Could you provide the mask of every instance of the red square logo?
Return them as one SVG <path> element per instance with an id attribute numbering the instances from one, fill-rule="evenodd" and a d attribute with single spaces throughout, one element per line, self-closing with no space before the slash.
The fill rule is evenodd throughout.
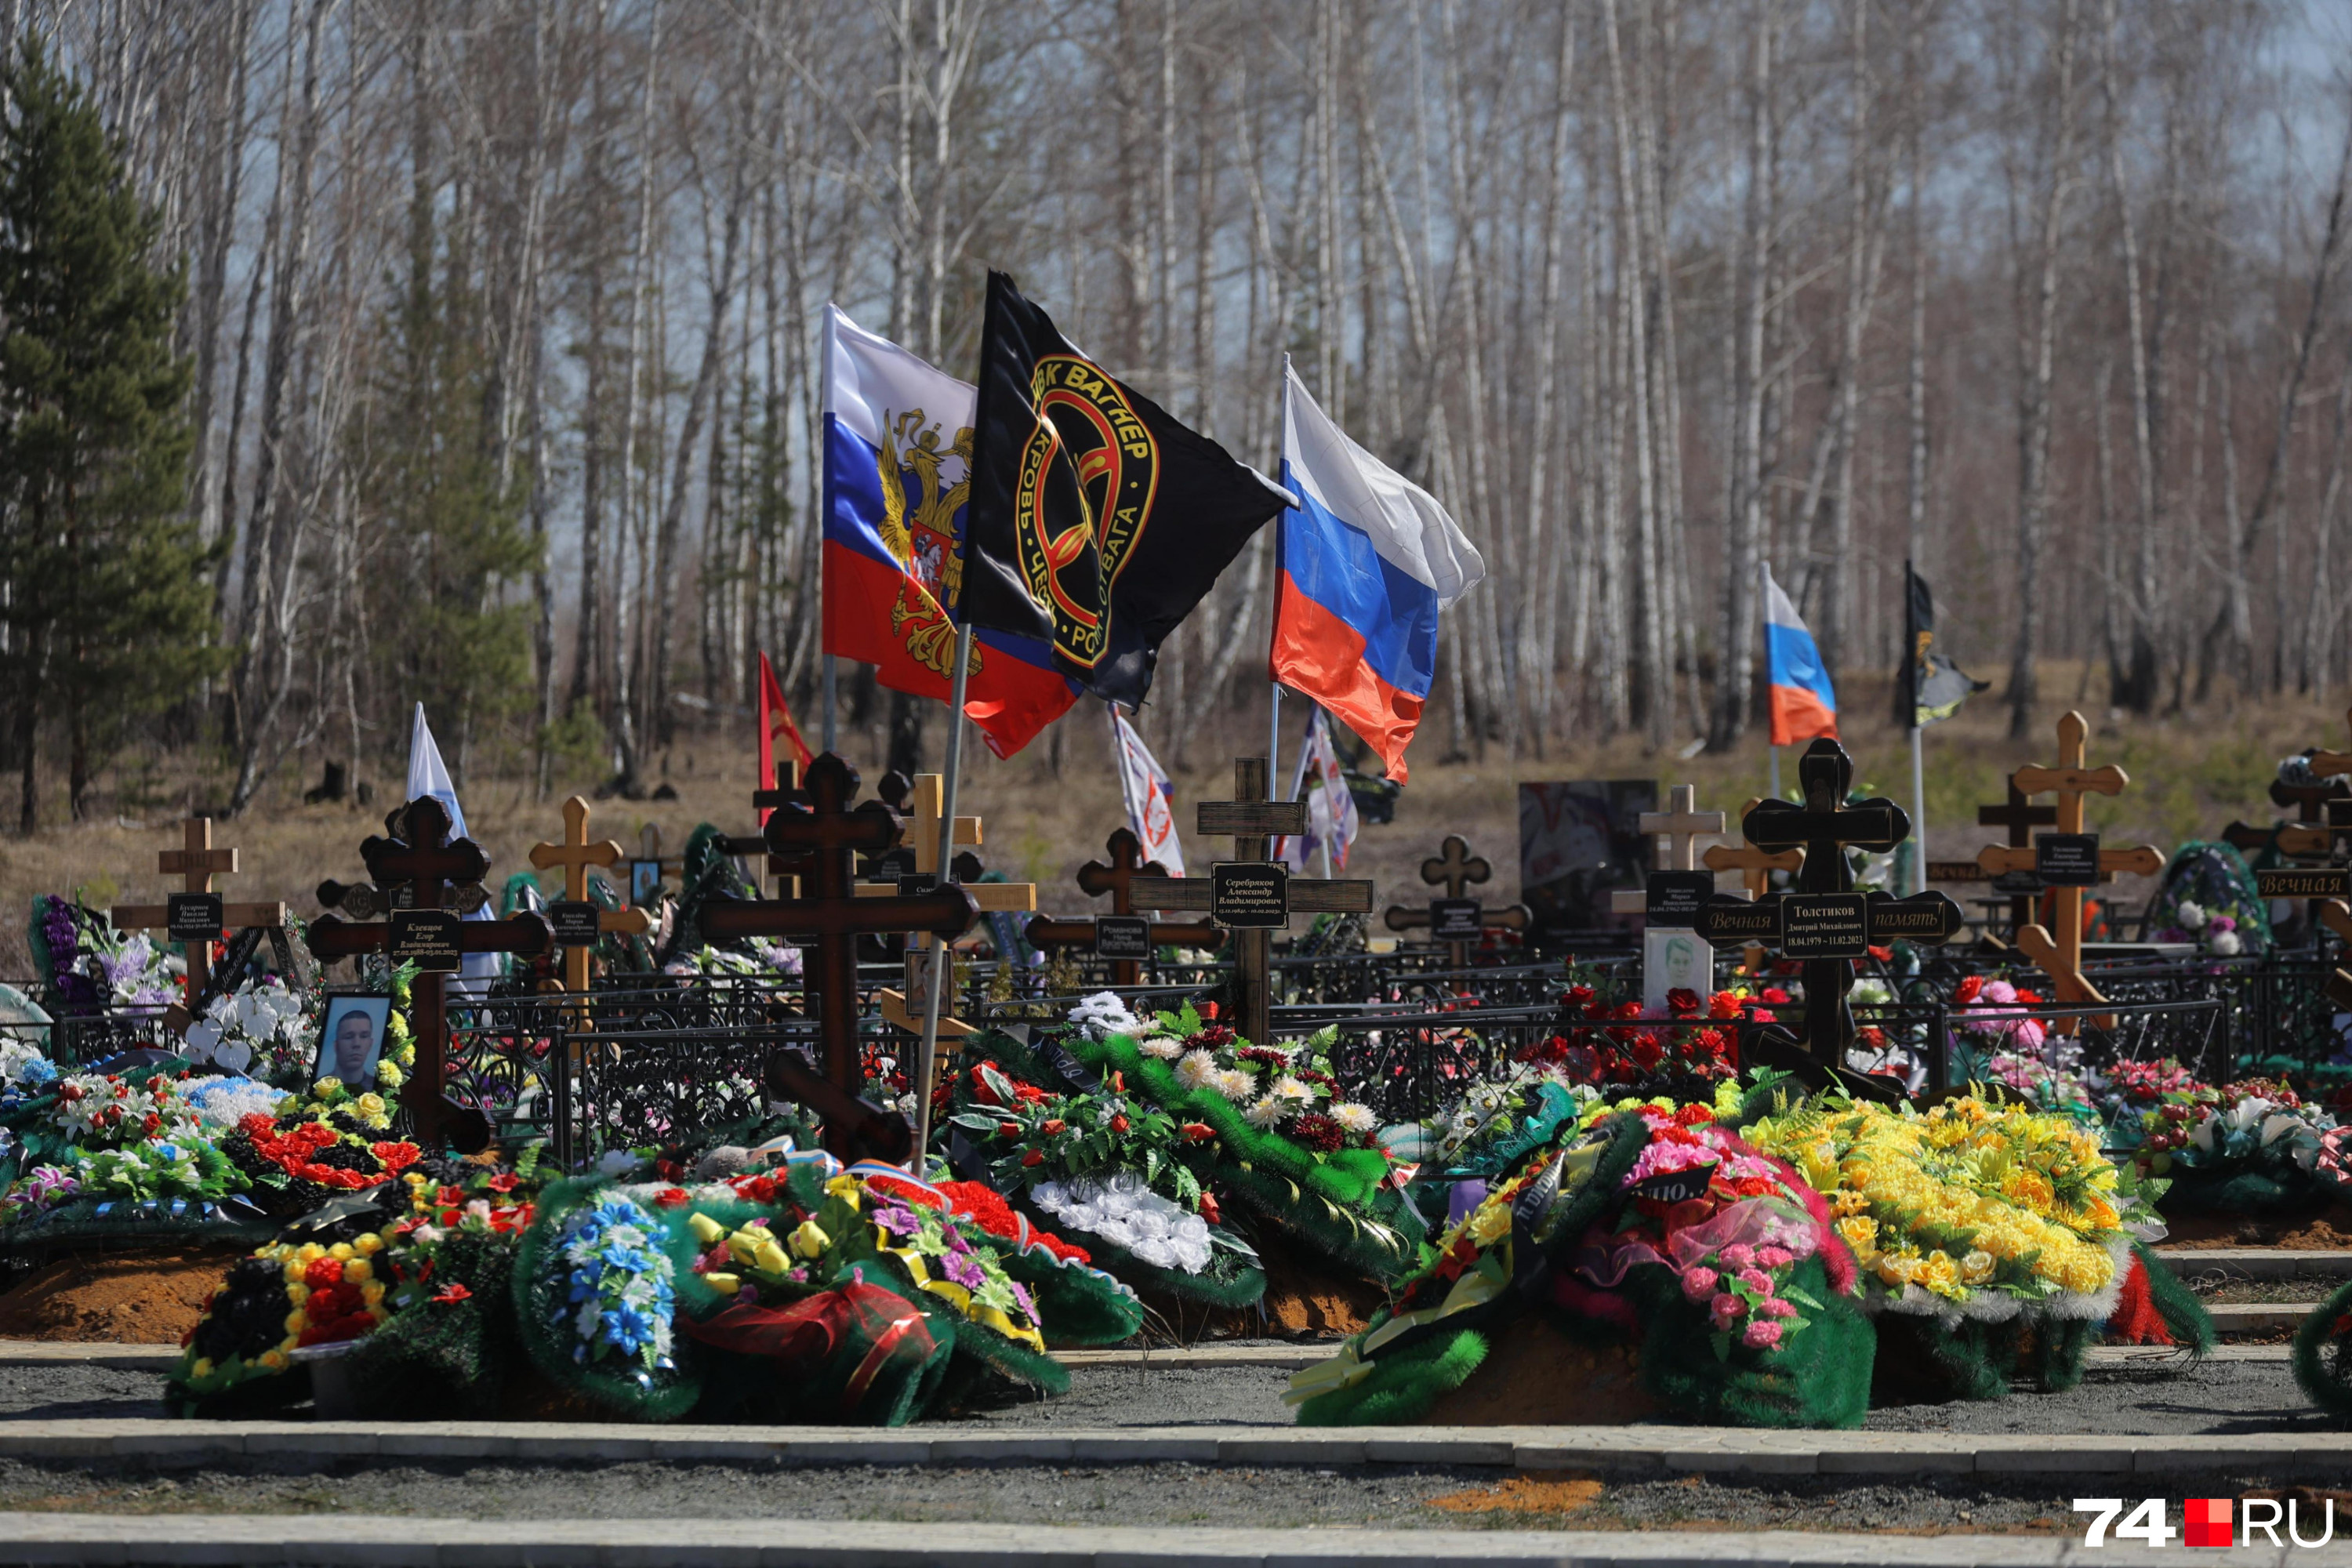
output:
<path id="1" fill-rule="evenodd" d="M 2232 1499 L 2191 1499 L 2185 1502 L 2185 1545 L 2193 1548 L 2230 1548 L 2232 1544 Z"/>

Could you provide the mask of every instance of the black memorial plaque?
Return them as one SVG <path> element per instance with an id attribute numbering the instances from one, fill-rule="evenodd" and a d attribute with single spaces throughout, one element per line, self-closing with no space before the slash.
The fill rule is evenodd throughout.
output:
<path id="1" fill-rule="evenodd" d="M 1288 922 L 1287 868 L 1274 862 L 1217 862 L 1211 867 L 1211 918 L 1217 925 L 1240 929 L 1279 928 Z"/>
<path id="2" fill-rule="evenodd" d="M 220 894 L 179 892 L 167 895 L 167 926 L 170 940 L 182 942 L 215 941 L 219 938 L 224 922 L 223 898 Z"/>
<path id="3" fill-rule="evenodd" d="M 2263 899 L 2309 899 L 2352 898 L 2352 868 L 2299 868 L 2288 867 L 2261 869 L 2255 873 L 2258 892 Z"/>
<path id="4" fill-rule="evenodd" d="M 1870 942 L 1866 896 L 1858 892 L 1790 894 L 1782 899 L 1780 953 L 1789 960 L 1830 960 L 1865 957 Z"/>
<path id="5" fill-rule="evenodd" d="M 2099 836 L 2093 834 L 2036 834 L 2035 838 L 2035 876 L 2044 886 L 2053 888 L 2094 887 L 2099 882 Z"/>
<path id="6" fill-rule="evenodd" d="M 391 912 L 386 953 L 394 965 L 410 962 L 425 973 L 456 973 L 461 968 L 460 917 L 446 910 L 410 910 Z"/>
<path id="7" fill-rule="evenodd" d="M 1702 906 L 1694 923 L 1698 934 L 1714 947 L 1726 948 L 1751 945 L 1777 947 L 1780 940 L 1780 903 L 1784 895 L 1775 894 L 1756 901 L 1727 896 L 1715 897 Z"/>
<path id="8" fill-rule="evenodd" d="M 1444 942 L 1479 941 L 1483 933 L 1483 906 L 1481 900 L 1471 899 L 1437 899 L 1431 900 L 1429 907 L 1431 940 Z"/>
<path id="9" fill-rule="evenodd" d="M 1148 961 L 1152 955 L 1149 919 L 1142 916 L 1102 915 L 1095 919 L 1094 953 L 1098 957 L 1124 961 Z"/>
<path id="10" fill-rule="evenodd" d="M 1690 929 L 1696 925 L 1700 909 L 1715 892 L 1714 873 L 1704 871 L 1653 871 L 1646 885 L 1645 919 L 1650 927 Z"/>
<path id="11" fill-rule="evenodd" d="M 589 901 L 559 901 L 547 906 L 546 913 L 553 929 L 558 945 L 565 947 L 594 947 L 599 942 L 601 933 L 598 906 Z"/>
<path id="12" fill-rule="evenodd" d="M 937 874 L 899 873 L 897 879 L 898 897 L 908 898 L 928 896 L 939 890 L 940 879 Z"/>
<path id="13" fill-rule="evenodd" d="M 1993 878 L 1990 884 L 1991 890 L 2000 896 L 2013 898 L 2038 896 L 2044 889 L 2042 880 L 2033 872 L 2008 872 Z"/>
<path id="14" fill-rule="evenodd" d="M 1883 945 L 1898 939 L 1917 944 L 1940 945 L 1960 932 L 1966 923 L 1961 910 L 1948 897 L 1937 892 L 1928 892 L 1900 900 L 1883 894 L 1871 895 L 1868 901 L 1868 928 L 1871 942 Z"/>

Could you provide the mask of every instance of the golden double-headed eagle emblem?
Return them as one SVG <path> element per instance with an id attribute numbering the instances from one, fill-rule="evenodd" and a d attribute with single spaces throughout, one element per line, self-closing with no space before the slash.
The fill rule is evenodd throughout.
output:
<path id="1" fill-rule="evenodd" d="M 944 677 L 950 674 L 955 631 L 941 605 L 958 597 L 962 566 L 957 549 L 955 520 L 968 495 L 975 432 L 969 426 L 959 428 L 946 448 L 940 446 L 944 427 L 929 420 L 921 408 L 909 408 L 885 423 L 877 465 L 885 511 L 879 527 L 883 543 L 906 572 L 892 613 L 892 631 L 917 661 Z M 982 652 L 975 645 L 971 660 L 973 674 L 982 668 Z M 956 468 L 952 484 L 947 481 L 950 462 Z"/>

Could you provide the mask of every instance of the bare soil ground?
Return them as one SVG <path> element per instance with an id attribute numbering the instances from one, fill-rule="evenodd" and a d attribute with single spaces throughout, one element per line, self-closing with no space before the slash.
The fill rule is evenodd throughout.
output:
<path id="1" fill-rule="evenodd" d="M 1490 900 L 1517 897 L 1517 783 L 1538 780 L 1635 777 L 1696 784 L 1702 807 L 1730 811 L 1765 790 L 1768 763 L 1760 733 L 1727 756 L 1650 751 L 1639 736 L 1554 735 L 1513 759 L 1497 739 L 1447 762 L 1448 721 L 1433 713 L 1412 753 L 1412 773 L 1391 824 L 1367 826 L 1348 871 L 1378 881 L 1380 903 L 1422 900 L 1419 864 L 1447 833 L 1461 833 L 1496 866 Z M 2231 818 L 2267 823 L 2275 814 L 2263 795 L 2279 758 L 2313 745 L 2347 743 L 2346 714 L 2332 697 L 2240 702 L 2220 697 L 2201 709 L 2142 721 L 2085 701 L 2092 764 L 2121 763 L 2133 780 L 2123 797 L 2091 802 L 2091 826 L 2120 842 L 2150 842 L 2168 851 L 2188 837 L 2216 837 Z M 178 818 L 189 809 L 217 809 L 232 779 L 225 762 L 191 754 L 127 757 L 105 783 L 92 820 L 0 841 L 0 977 L 25 976 L 29 967 L 21 910 L 34 893 L 79 889 L 93 903 L 157 900 L 166 889 L 154 855 L 178 842 Z M 962 810 L 982 816 L 988 865 L 1041 886 L 1041 906 L 1074 913 L 1092 907 L 1071 879 L 1123 818 L 1099 707 L 1084 701 L 1051 733 L 1012 759 L 996 759 L 968 732 Z M 359 877 L 358 841 L 380 826 L 401 775 L 381 764 L 365 772 L 377 797 L 371 806 L 302 804 L 300 792 L 320 773 L 320 757 L 292 759 L 243 818 L 217 825 L 215 840 L 242 849 L 243 871 L 220 884 L 234 899 L 283 898 L 299 914 L 315 913 L 318 881 Z M 2053 761 L 2054 723 L 2082 683 L 2078 666 L 2045 665 L 2046 706 L 2023 741 L 2007 739 L 2007 710 L 1990 691 L 1926 737 L 1928 855 L 1938 859 L 1969 856 L 1988 836 L 1974 825 L 1977 804 L 2000 799 L 2005 773 L 2025 763 Z M 677 799 L 597 802 L 589 827 L 634 851 L 648 826 L 675 855 L 698 822 L 750 832 L 756 768 L 750 724 L 739 721 L 711 731 L 683 730 L 646 782 L 675 789 Z M 1160 709 L 1146 710 L 1139 728 L 1174 775 L 1188 859 L 1204 865 L 1225 847 L 1190 833 L 1192 803 L 1228 796 L 1232 757 L 1265 752 L 1265 700 L 1257 695 L 1188 736 L 1168 733 Z M 561 796 L 594 787 L 596 775 L 558 776 L 551 800 L 538 801 L 520 770 L 494 774 L 483 761 L 459 788 L 473 837 L 491 853 L 495 879 L 526 867 L 530 845 L 559 835 Z M 1888 682 L 1882 676 L 1849 683 L 1844 740 L 1863 782 L 1908 805 L 1907 737 L 1891 723 Z M 870 784 L 880 776 L 883 739 L 878 706 L 872 725 L 843 727 L 837 745 Z M 1286 703 L 1280 785 L 1287 783 L 1305 710 L 1297 699 Z M 923 756 L 934 767 L 941 752 L 943 713 L 929 715 Z M 2140 903 L 2146 889 L 2126 881 L 2113 890 L 2124 905 Z M 62 817 L 62 801 L 45 801 L 46 821 Z M 1794 787 L 1794 756 L 1783 758 L 1786 783 Z"/>

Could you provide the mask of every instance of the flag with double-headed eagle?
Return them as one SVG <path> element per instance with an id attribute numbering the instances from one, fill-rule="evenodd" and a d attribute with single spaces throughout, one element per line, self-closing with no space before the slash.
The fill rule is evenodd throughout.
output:
<path id="1" fill-rule="evenodd" d="M 914 695 L 948 701 L 957 629 L 944 608 L 957 595 L 973 442 L 975 389 L 856 323 L 830 304 L 826 319 L 824 468 L 823 646 L 826 653 L 874 665 L 880 684 Z M 1055 669 L 1051 646 L 1038 639 L 983 627 L 976 630 L 964 709 L 995 755 L 1011 756 L 1069 708 L 1080 688 Z"/>

